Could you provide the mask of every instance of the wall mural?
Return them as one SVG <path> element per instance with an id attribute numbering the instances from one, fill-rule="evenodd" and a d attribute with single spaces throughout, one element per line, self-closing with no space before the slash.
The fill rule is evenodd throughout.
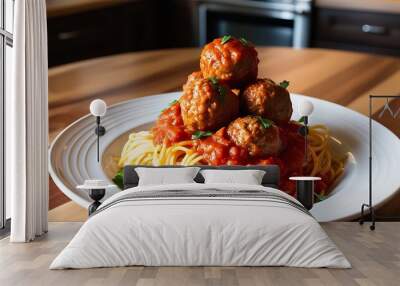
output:
<path id="1" fill-rule="evenodd" d="M 279 189 L 298 199 L 299 177 L 312 178 L 314 188 L 312 213 L 319 221 L 352 220 L 360 216 L 360 206 L 368 200 L 369 169 L 368 118 L 348 108 L 324 100 L 292 93 L 290 80 L 281 79 L 274 81 L 268 73 L 259 74 L 260 66 L 269 62 L 260 61 L 257 49 L 246 39 L 226 35 L 205 45 L 196 61 L 201 70 L 192 70 L 180 91 L 125 101 L 109 107 L 101 122 L 106 130 L 99 141 L 93 131 L 97 120 L 88 115 L 70 126 L 53 141 L 50 155 L 51 167 L 50 172 L 57 186 L 78 204 L 87 207 L 93 202 L 84 190 L 77 190 L 76 186 L 91 178 L 102 179 L 116 185 L 105 193 L 105 199 L 124 189 L 124 166 L 137 165 L 157 166 L 174 165 L 182 166 L 201 165 L 213 166 L 234 165 L 277 165 L 280 169 Z M 385 170 L 386 177 L 377 175 L 373 179 L 376 189 L 383 189 L 373 199 L 379 205 L 394 195 L 400 184 L 393 168 L 382 167 L 396 164 L 400 155 L 400 142 L 394 134 L 382 125 L 374 121 L 374 138 L 382 148 L 375 154 L 377 167 Z M 377 120 L 388 111 L 395 119 L 399 114 L 400 110 L 392 111 L 388 101 L 378 111 Z"/>

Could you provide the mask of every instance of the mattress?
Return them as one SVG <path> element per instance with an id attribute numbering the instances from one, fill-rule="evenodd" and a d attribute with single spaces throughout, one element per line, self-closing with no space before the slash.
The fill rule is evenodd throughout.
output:
<path id="1" fill-rule="evenodd" d="M 276 189 L 261 186 L 233 184 L 194 184 L 188 184 L 136 187 L 121 192 L 106 200 L 92 216 L 86 221 L 73 239 L 51 264 L 50 269 L 110 267 L 141 265 L 148 266 L 276 266 L 350 268 L 350 264 L 343 254 L 336 246 L 309 212 L 294 198 Z"/>

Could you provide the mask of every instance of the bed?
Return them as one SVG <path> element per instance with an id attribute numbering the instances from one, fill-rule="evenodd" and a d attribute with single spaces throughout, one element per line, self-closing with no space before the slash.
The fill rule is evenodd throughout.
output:
<path id="1" fill-rule="evenodd" d="M 229 183 L 203 183 L 202 174 L 196 175 L 194 183 L 138 186 L 139 178 L 135 166 L 125 166 L 124 171 L 124 182 L 125 190 L 107 199 L 85 223 L 73 239 L 52 263 L 49 269 L 112 267 L 136 265 L 153 266 L 276 266 L 350 268 L 350 263 L 323 230 L 319 224 L 305 208 L 296 200 L 278 189 L 279 177 L 279 168 L 275 166 L 251 166 L 265 171 L 261 185 L 253 185 Z M 228 170 L 244 170 L 250 167 L 235 166 L 218 168 Z M 202 166 L 203 169 L 212 169 L 216 167 Z"/>

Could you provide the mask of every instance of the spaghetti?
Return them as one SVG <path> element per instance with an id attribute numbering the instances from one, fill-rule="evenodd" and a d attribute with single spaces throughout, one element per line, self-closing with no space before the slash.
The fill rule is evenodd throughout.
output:
<path id="1" fill-rule="evenodd" d="M 171 146 L 167 146 L 167 144 L 155 145 L 153 142 L 154 137 L 152 133 L 148 131 L 143 131 L 136 133 L 129 134 L 129 138 L 122 151 L 118 164 L 120 168 L 126 165 L 150 165 L 154 166 L 171 165 L 181 165 L 186 166 L 200 164 L 203 158 L 202 156 L 193 149 L 193 140 L 188 140 L 176 143 Z"/>
<path id="2" fill-rule="evenodd" d="M 159 145 L 154 143 L 154 136 L 152 132 L 148 131 L 143 131 L 130 134 L 128 140 L 124 146 L 118 164 L 119 168 L 123 168 L 126 165 L 147 165 L 151 166 L 178 165 L 186 166 L 207 164 L 203 155 L 196 150 L 195 145 L 195 140 L 187 140 L 175 143 L 169 146 L 165 143 Z M 324 178 L 328 187 L 343 173 L 345 160 L 336 158 L 332 153 L 329 142 L 331 137 L 328 128 L 322 124 L 309 127 L 308 142 L 308 162 L 303 166 L 304 175 L 313 176 L 320 176 Z M 323 196 L 328 194 L 328 189 L 324 188 L 320 190 L 319 194 Z"/>
<path id="3" fill-rule="evenodd" d="M 331 138 L 329 131 L 327 127 L 323 125 L 314 125 L 309 128 L 309 132 L 308 139 L 309 140 L 308 151 L 310 155 L 307 163 L 304 168 L 305 175 L 314 176 L 320 176 L 324 178 L 330 185 L 343 173 L 345 164 L 346 158 L 337 158 L 333 155 L 330 147 L 329 142 Z M 319 195 L 326 195 L 325 190 L 323 190 Z"/>

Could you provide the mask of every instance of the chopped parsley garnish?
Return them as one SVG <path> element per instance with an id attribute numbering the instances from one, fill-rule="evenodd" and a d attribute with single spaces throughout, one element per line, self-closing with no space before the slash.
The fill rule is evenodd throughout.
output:
<path id="1" fill-rule="evenodd" d="M 264 118 L 260 116 L 257 117 L 263 127 L 264 128 L 266 129 L 272 126 L 272 121 L 268 119 Z"/>
<path id="2" fill-rule="evenodd" d="M 249 42 L 244 38 L 243 37 L 238 40 L 242 43 L 243 46 L 248 46 Z"/>
<path id="3" fill-rule="evenodd" d="M 192 139 L 199 139 L 204 137 L 208 137 L 212 135 L 212 132 L 210 131 L 195 131 L 192 135 Z"/>
<path id="4" fill-rule="evenodd" d="M 218 87 L 218 91 L 221 96 L 223 97 L 228 94 L 229 90 L 224 86 L 219 85 Z"/>
<path id="5" fill-rule="evenodd" d="M 179 102 L 179 101 L 175 99 L 174 101 L 173 99 L 173 101 L 169 103 L 168 107 L 161 110 L 161 114 L 162 113 L 170 107 L 175 104 Z"/>
<path id="6" fill-rule="evenodd" d="M 218 94 L 222 96 L 223 97 L 228 94 L 229 91 L 228 88 L 222 85 L 220 85 L 218 79 L 215 77 L 210 77 L 209 80 L 211 83 L 214 90 L 218 92 Z"/>
<path id="7" fill-rule="evenodd" d="M 213 85 L 218 85 L 218 79 L 215 77 L 210 77 L 209 80 Z"/>
<path id="8" fill-rule="evenodd" d="M 224 44 L 228 42 L 228 41 L 232 39 L 232 36 L 230 35 L 227 35 L 223 36 L 221 40 L 221 44 Z"/>
<path id="9" fill-rule="evenodd" d="M 179 100 L 174 99 L 176 100 L 174 100 L 168 104 L 170 105 L 168 106 L 171 106 L 179 102 L 177 101 Z"/>
<path id="10" fill-rule="evenodd" d="M 314 193 L 314 194 L 316 197 L 318 202 L 321 201 L 325 200 L 327 197 L 326 195 L 318 194 L 319 193 Z"/>
<path id="11" fill-rule="evenodd" d="M 285 89 L 289 86 L 290 82 L 286 80 L 283 81 L 278 84 L 283 88 L 285 88 Z"/>
<path id="12" fill-rule="evenodd" d="M 305 119 L 305 116 L 303 116 L 297 121 L 300 123 L 304 123 Z"/>
<path id="13" fill-rule="evenodd" d="M 122 170 L 118 171 L 114 178 L 111 180 L 121 189 L 123 189 L 124 185 L 123 184 L 123 170 L 121 169 Z"/>

